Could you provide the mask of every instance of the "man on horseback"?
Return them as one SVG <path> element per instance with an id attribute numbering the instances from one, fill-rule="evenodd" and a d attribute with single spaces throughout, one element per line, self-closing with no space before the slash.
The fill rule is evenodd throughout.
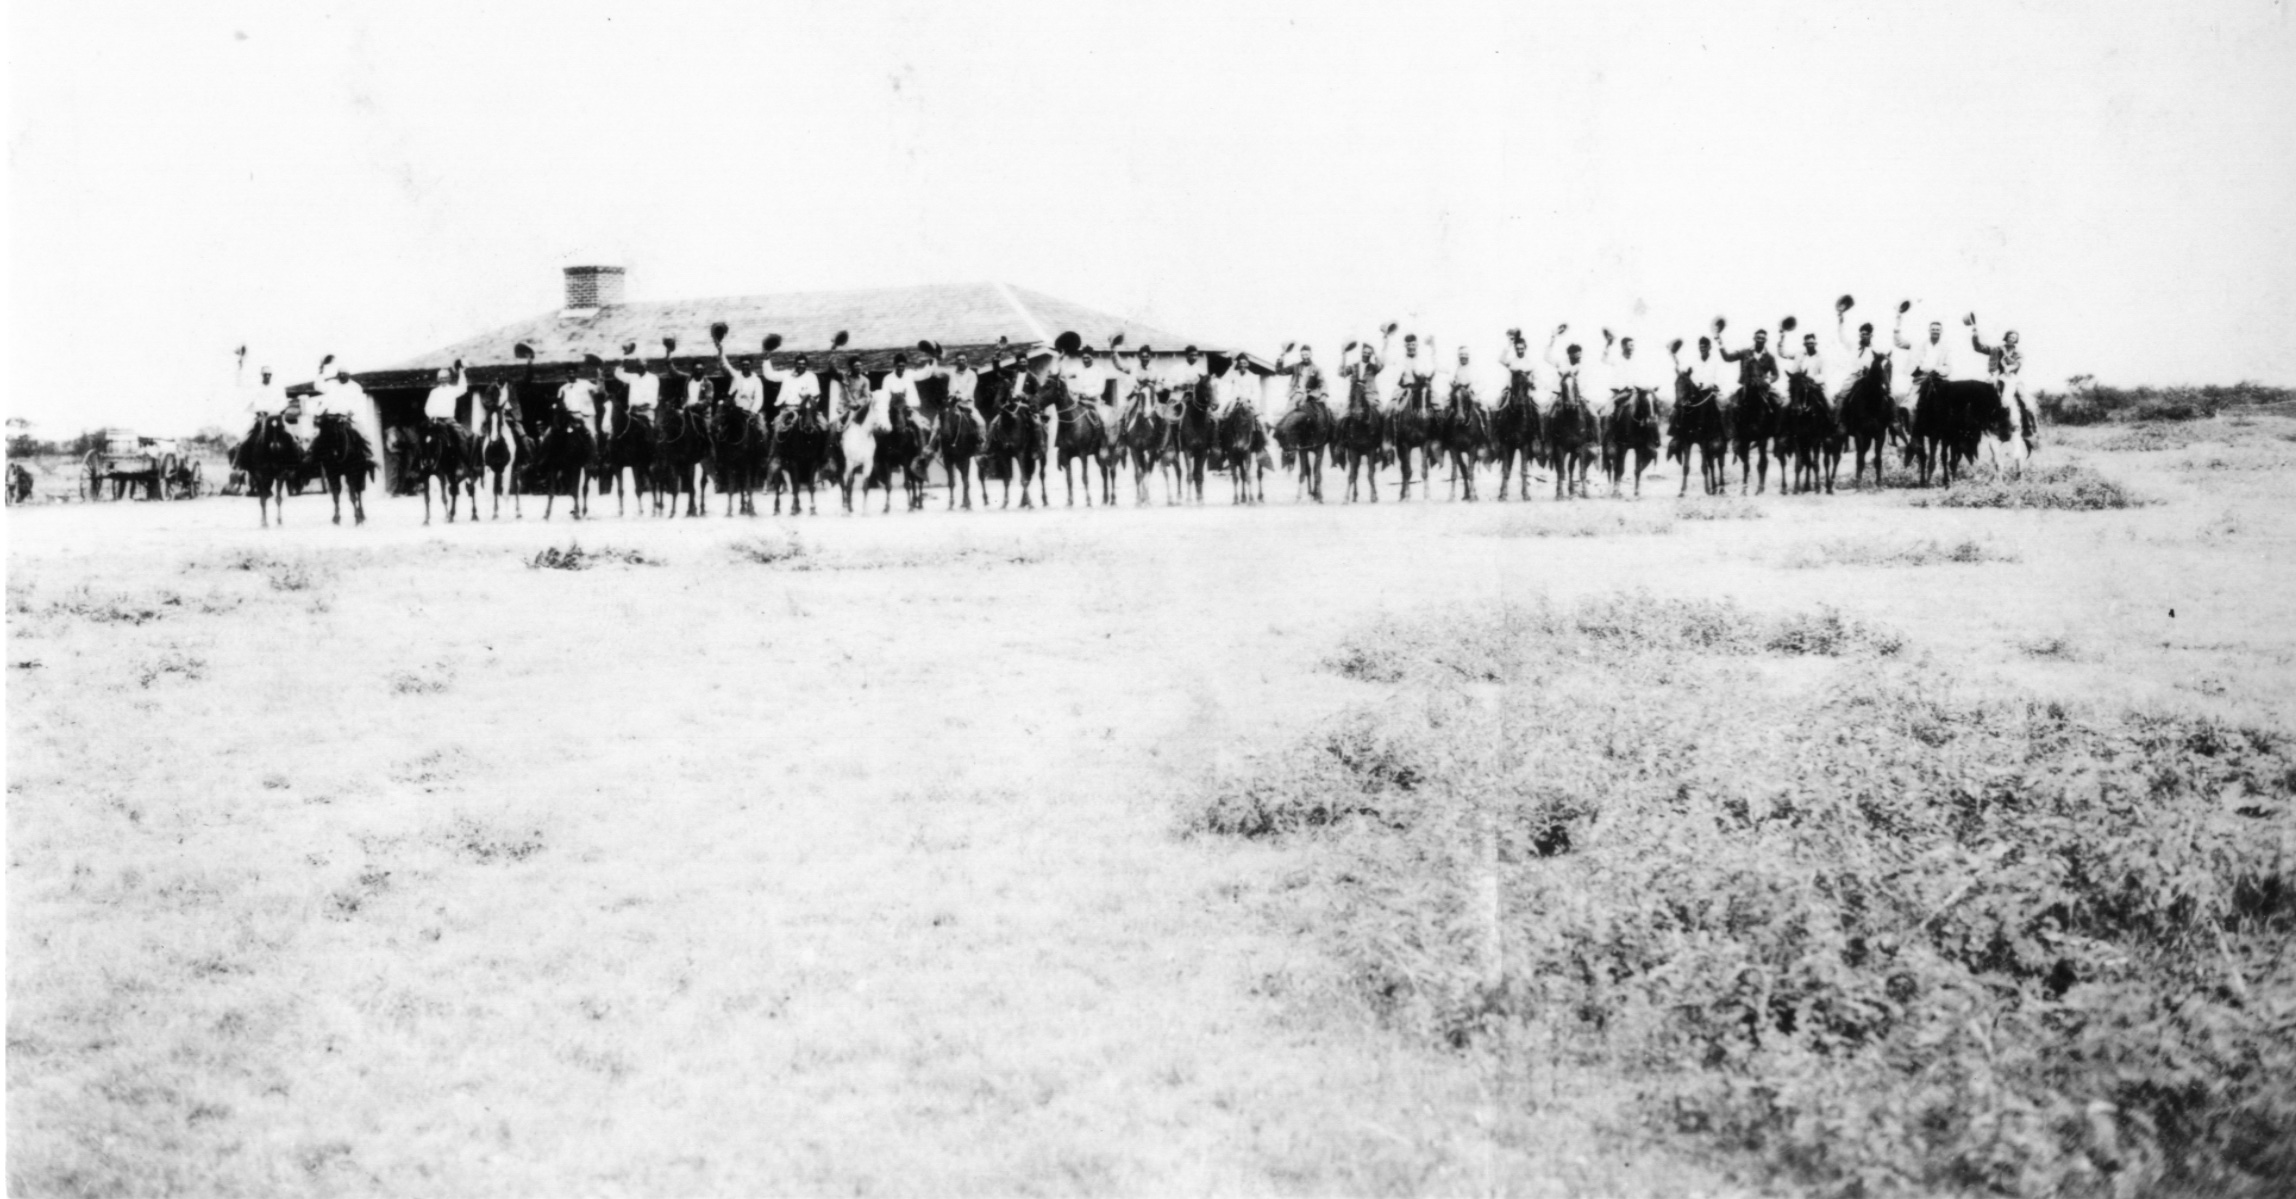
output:
<path id="1" fill-rule="evenodd" d="M 1776 357 L 1767 349 L 1768 334 L 1766 329 L 1758 328 L 1753 332 L 1751 348 L 1732 352 L 1721 339 L 1727 322 L 1718 317 L 1713 326 L 1714 341 L 1720 357 L 1725 363 L 1736 363 L 1739 367 L 1737 384 L 1747 401 L 1771 392 L 1772 383 L 1779 375 Z"/>
<path id="2" fill-rule="evenodd" d="M 720 369 L 731 381 L 725 399 L 746 415 L 755 416 L 762 412 L 764 404 L 763 379 L 748 366 L 737 366 L 727 357 L 722 341 L 717 344 Z"/>
<path id="3" fill-rule="evenodd" d="M 1519 328 L 1507 330 L 1507 341 L 1498 358 L 1498 367 L 1507 372 L 1507 397 L 1518 402 L 1536 396 L 1536 379 L 1534 365 L 1528 357 L 1527 341 Z"/>
<path id="4" fill-rule="evenodd" d="M 292 405 L 282 385 L 274 382 L 272 369 L 268 365 L 259 367 L 259 381 L 253 385 L 241 384 L 245 397 L 243 411 L 250 421 L 249 430 L 243 442 L 256 440 L 262 436 L 268 427 L 276 427 L 295 435 L 295 422 L 286 419 Z M 239 353 L 243 364 L 245 352 L 242 348 Z"/>
<path id="5" fill-rule="evenodd" d="M 1572 402 L 1584 409 L 1586 403 L 1581 392 L 1582 348 L 1578 343 L 1569 343 L 1560 357 L 1556 347 L 1569 327 L 1565 323 L 1557 326 L 1545 351 L 1545 358 L 1555 377 L 1552 405 L 1557 406 Z"/>
<path id="6" fill-rule="evenodd" d="M 1379 390 L 1379 377 L 1385 368 L 1385 347 L 1395 328 L 1392 323 L 1384 328 L 1381 348 L 1376 352 L 1368 341 L 1361 343 L 1359 355 L 1355 361 L 1343 363 L 1340 374 L 1349 381 L 1349 410 L 1354 411 L 1360 408 L 1377 415 L 1384 412 Z M 1355 348 L 1356 342 L 1341 351 L 1344 359 L 1349 348 Z"/>
<path id="7" fill-rule="evenodd" d="M 2036 425 L 2021 382 L 2022 354 L 2019 344 L 2019 334 L 2014 330 L 2007 331 L 1998 345 L 1986 345 L 1978 328 L 1976 315 L 1971 311 L 1964 320 L 1970 330 L 1973 349 L 1987 358 L 1989 376 L 2001 394 L 2005 407 L 2013 402 L 2021 434 L 2029 444 L 2034 435 Z"/>
<path id="8" fill-rule="evenodd" d="M 760 376 L 777 384 L 774 421 L 777 430 L 785 431 L 801 422 L 817 426 L 822 394 L 819 377 L 810 365 L 809 356 L 803 353 L 793 355 L 791 366 L 786 371 L 773 366 L 769 354 L 781 343 L 778 334 L 767 338 L 759 363 Z"/>
<path id="9" fill-rule="evenodd" d="M 1835 400 L 1837 407 L 1840 399 L 1856 386 L 1860 379 L 1878 369 L 1886 356 L 1872 342 L 1874 327 L 1870 322 L 1860 323 L 1853 341 L 1846 324 L 1846 317 L 1854 303 L 1851 297 L 1843 296 L 1837 302 L 1837 339 L 1849 355 L 1849 362 L 1836 389 Z"/>
<path id="10" fill-rule="evenodd" d="M 1435 368 L 1432 353 L 1424 359 L 1419 356 L 1419 339 L 1415 332 L 1404 336 L 1404 357 L 1398 364 L 1395 382 L 1397 407 L 1409 406 L 1424 409 L 1429 405 Z"/>
<path id="11" fill-rule="evenodd" d="M 1332 416 L 1325 398 L 1325 379 L 1320 369 L 1313 361 L 1312 348 L 1306 345 L 1294 346 L 1287 342 L 1275 363 L 1275 373 L 1289 376 L 1289 397 L 1292 410 L 1319 409 L 1321 418 L 1328 423 Z"/>
<path id="12" fill-rule="evenodd" d="M 1950 344 L 1943 339 L 1943 322 L 1930 321 L 1928 339 L 1918 347 L 1906 340 L 1902 332 L 1903 318 L 1910 309 L 1912 301 L 1901 301 L 1893 328 L 1893 341 L 1899 350 L 1915 351 L 1912 361 L 1912 377 L 1917 388 L 1926 380 L 1932 378 L 1947 380 L 1953 377 L 1953 358 Z"/>

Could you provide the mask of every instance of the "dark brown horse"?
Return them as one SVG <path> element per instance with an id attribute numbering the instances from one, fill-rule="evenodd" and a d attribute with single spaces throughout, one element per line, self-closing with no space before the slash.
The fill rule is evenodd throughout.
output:
<path id="1" fill-rule="evenodd" d="M 1181 406 L 1175 438 L 1181 470 L 1182 494 L 1202 504 L 1207 464 L 1218 447 L 1218 432 L 1212 409 L 1211 380 L 1205 379 L 1181 390 Z"/>
<path id="2" fill-rule="evenodd" d="M 565 412 L 561 406 L 553 405 L 552 420 L 536 443 L 534 463 L 529 478 L 545 495 L 545 521 L 553 516 L 555 500 L 561 494 L 570 496 L 570 515 L 578 520 L 589 514 L 589 476 L 598 468 L 599 452 L 596 440 L 585 422 Z"/>
<path id="3" fill-rule="evenodd" d="M 817 501 L 819 478 L 831 458 L 832 436 L 816 401 L 803 406 L 783 409 L 774 420 L 768 445 L 765 477 L 774 494 L 773 514 L 780 515 L 782 487 L 788 489 L 791 515 L 818 514 Z M 810 507 L 801 507 L 801 489 L 805 500 L 812 500 Z"/>
<path id="4" fill-rule="evenodd" d="M 489 482 L 492 499 L 491 517 L 499 519 L 500 502 L 507 491 L 513 501 L 514 517 L 523 517 L 519 495 L 526 488 L 533 457 L 533 445 L 527 431 L 523 408 L 516 385 L 504 383 L 479 389 L 477 393 L 482 413 L 481 438 L 481 461 Z"/>
<path id="5" fill-rule="evenodd" d="M 401 458 L 409 467 L 400 476 L 421 492 L 425 507 L 424 525 L 432 523 L 432 480 L 437 481 L 447 523 L 453 523 L 460 512 L 460 501 L 466 494 L 470 502 L 470 519 L 477 520 L 476 485 L 485 472 L 478 441 L 467 428 L 452 419 L 438 418 L 398 430 Z"/>
<path id="6" fill-rule="evenodd" d="M 1370 502 L 1378 502 L 1377 474 L 1387 446 L 1388 420 L 1371 403 L 1360 379 L 1351 379 L 1348 409 L 1339 419 L 1336 438 L 1337 454 L 1345 459 L 1347 474 L 1347 501 L 1354 502 L 1359 496 L 1358 479 L 1360 470 L 1368 487 Z"/>
<path id="7" fill-rule="evenodd" d="M 1264 465 L 1266 458 L 1266 433 L 1259 420 L 1254 406 L 1247 400 L 1237 399 L 1218 423 L 1217 451 L 1231 477 L 1232 503 L 1245 504 L 1264 501 Z"/>
<path id="8" fill-rule="evenodd" d="M 1528 384 L 1519 380 L 1512 383 L 1491 420 L 1491 446 L 1500 468 L 1499 500 L 1504 501 L 1519 464 L 1521 474 L 1519 494 L 1526 500 L 1533 464 L 1539 460 L 1544 438 L 1544 419 L 1531 395 Z"/>
<path id="9" fill-rule="evenodd" d="M 1476 468 L 1487 455 L 1491 442 L 1489 416 L 1475 399 L 1472 387 L 1453 382 L 1446 403 L 1436 417 L 1432 433 L 1434 441 L 1452 465 L 1452 495 L 1471 502 L 1477 500 Z"/>
<path id="10" fill-rule="evenodd" d="M 1780 455 L 1790 466 L 1790 476 L 1786 488 L 1793 493 L 1807 493 L 1831 489 L 1824 467 L 1825 458 L 1838 437 L 1838 426 L 1822 385 L 1805 374 L 1795 373 L 1788 378 L 1789 401 L 1780 422 L 1777 442 Z"/>
<path id="11" fill-rule="evenodd" d="M 1987 431 L 1995 425 L 2003 412 L 1996 386 L 1986 382 L 1951 380 L 1926 372 L 1918 374 L 1912 431 L 1919 447 L 1922 486 L 1929 486 L 1933 471 L 1941 472 L 1943 483 L 1950 486 L 1954 479 L 1973 460 Z"/>
<path id="12" fill-rule="evenodd" d="M 609 404 L 608 416 L 616 415 L 611 410 L 619 406 L 619 423 L 605 438 L 600 451 L 602 459 L 598 488 L 600 495 L 610 491 L 617 497 L 617 515 L 627 515 L 627 502 L 633 490 L 644 514 L 652 490 L 656 437 L 655 421 L 649 412 L 632 412 L 623 404 Z M 624 481 L 625 470 L 629 480 L 626 488 Z"/>
<path id="13" fill-rule="evenodd" d="M 1630 458 L 1633 464 L 1633 495 L 1639 499 L 1640 478 L 1659 454 L 1662 438 L 1655 396 L 1648 388 L 1614 389 L 1612 403 L 1601 423 L 1601 454 L 1614 496 L 1622 490 Z"/>
<path id="14" fill-rule="evenodd" d="M 1545 420 L 1545 445 L 1549 468 L 1555 475 L 1557 500 L 1573 495 L 1583 498 L 1587 492 L 1587 484 L 1601 438 L 1599 423 L 1591 409 L 1575 392 L 1558 398 Z"/>
<path id="15" fill-rule="evenodd" d="M 726 502 L 726 515 L 733 516 L 737 505 L 742 514 L 754 516 L 754 493 L 763 483 L 772 439 L 760 415 L 747 411 L 729 399 L 719 399 L 712 404 L 706 426 L 709 443 L 709 474 Z"/>
<path id="16" fill-rule="evenodd" d="M 1295 492 L 1295 501 L 1303 495 L 1318 503 L 1324 502 L 1322 488 L 1325 456 L 1336 430 L 1336 424 L 1327 406 L 1318 398 L 1307 398 L 1287 412 L 1275 425 L 1275 439 L 1287 467 L 1296 464 L 1298 472 L 1298 487 Z"/>
<path id="17" fill-rule="evenodd" d="M 1843 433 L 1854 446 L 1853 486 L 1862 486 L 1869 450 L 1872 459 L 1875 488 L 1883 487 L 1883 454 L 1897 411 L 1891 395 L 1892 355 L 1878 355 L 1871 366 L 1854 379 L 1841 403 L 1840 422 Z"/>
<path id="18" fill-rule="evenodd" d="M 705 408 L 680 402 L 664 402 L 658 408 L 650 469 L 655 489 L 654 500 L 656 514 L 662 514 L 666 499 L 668 516 L 677 516 L 680 496 L 685 500 L 685 517 L 700 516 L 700 493 L 706 484 L 702 478 L 702 468 L 710 459 L 713 447 Z"/>
<path id="19" fill-rule="evenodd" d="M 1734 391 L 1725 416 L 1735 456 L 1741 467 L 1741 494 L 1745 495 L 1750 479 L 1757 494 L 1765 490 L 1771 447 L 1777 435 L 1782 410 L 1775 392 L 1764 384 L 1750 392 L 1743 386 Z"/>
<path id="20" fill-rule="evenodd" d="M 1142 379 L 1135 386 L 1132 401 L 1120 421 L 1116 437 L 1118 455 L 1129 460 L 1135 472 L 1136 505 L 1145 506 L 1150 502 L 1147 478 L 1158 471 L 1166 459 L 1175 431 L 1175 423 L 1166 416 L 1173 401 L 1171 388 L 1158 386 L 1153 380 Z M 1178 503 L 1177 480 L 1167 487 L 1167 503 Z"/>
<path id="21" fill-rule="evenodd" d="M 278 504 L 280 522 L 284 524 L 284 500 L 298 481 L 304 477 L 305 468 L 303 451 L 278 415 L 270 415 L 261 419 L 234 451 L 233 467 L 248 476 L 250 492 L 258 499 L 263 528 L 270 525 L 270 507 L 274 501 Z"/>
<path id="22" fill-rule="evenodd" d="M 956 508 L 959 486 L 963 488 L 963 509 L 970 511 L 975 459 L 981 454 L 985 441 L 985 432 L 980 415 L 973 405 L 961 402 L 951 402 L 942 405 L 934 418 L 934 444 L 938 458 L 948 479 L 949 507 Z M 982 484 L 985 499 L 985 478 Z"/>
<path id="23" fill-rule="evenodd" d="M 1680 494 L 1686 497 L 1694 453 L 1699 457 L 1703 491 L 1706 495 L 1718 495 L 1726 488 L 1727 427 L 1718 388 L 1695 383 L 1687 372 L 1676 373 L 1676 401 L 1668 429 L 1668 457 L 1680 459 L 1683 471 Z"/>
<path id="24" fill-rule="evenodd" d="M 1388 415 L 1389 440 L 1398 463 L 1401 479 L 1399 500 L 1408 501 L 1416 470 L 1422 477 L 1422 499 L 1430 498 L 1434 447 L 1431 440 L 1432 404 L 1427 383 L 1421 381 L 1400 386 L 1396 406 Z"/>
<path id="25" fill-rule="evenodd" d="M 363 492 L 376 467 L 371 448 L 363 435 L 346 415 L 330 413 L 319 417 L 309 457 L 311 466 L 317 470 L 333 502 L 333 523 L 340 525 L 343 493 L 347 489 L 351 498 L 355 524 L 364 524 Z"/>
<path id="26" fill-rule="evenodd" d="M 1054 451 L 1056 463 L 1063 474 L 1067 489 L 1069 506 L 1074 507 L 1075 491 L 1072 465 L 1081 461 L 1086 465 L 1086 503 L 1089 508 L 1094 502 L 1094 482 L 1100 458 L 1109 448 L 1107 431 L 1097 405 L 1081 399 L 1057 383 L 1044 389 L 1056 418 Z M 1103 502 L 1114 503 L 1113 491 L 1111 487 Z"/>
<path id="27" fill-rule="evenodd" d="M 1018 474 L 1021 487 L 1021 508 L 1032 508 L 1031 483 L 1037 483 L 1045 461 L 1044 428 L 1033 403 L 1017 383 L 996 386 L 992 400 L 996 407 L 988 429 L 989 456 L 1003 484 L 1002 506 L 1010 508 L 1013 477 Z"/>

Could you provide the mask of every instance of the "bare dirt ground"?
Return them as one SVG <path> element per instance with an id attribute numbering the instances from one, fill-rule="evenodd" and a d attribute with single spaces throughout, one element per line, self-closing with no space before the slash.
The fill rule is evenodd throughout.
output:
<path id="1" fill-rule="evenodd" d="M 1670 479 L 1635 501 L 1295 506 L 1278 480 L 1264 509 L 1170 508 L 870 515 L 788 519 L 517 521 L 421 528 L 419 501 L 376 502 L 367 528 L 328 526 L 324 500 L 297 499 L 285 529 L 258 530 L 253 502 L 37 506 L 8 513 L 9 1175 L 21 1193 L 275 1192 L 562 1193 L 1717 1193 L 1732 1189 L 1720 1166 L 1614 1126 L 1606 1079 L 1558 1075 L 1530 1116 L 1465 1063 L 1404 1044 L 1334 1004 L 1284 888 L 1296 850 L 1176 838 L 1173 801 L 1216 766 L 1370 693 L 1317 668 L 1342 635 L 1385 613 L 1636 589 L 1775 608 L 1836 604 L 1980 686 L 2034 686 L 2287 723 L 2292 699 L 2296 422 L 2266 417 L 2203 421 L 2145 449 L 2117 429 L 2051 431 L 2041 462 L 2083 461 L 2155 503 L 2120 512 L 1917 509 L 1906 492 L 1676 503 Z M 583 571 L 532 568 L 538 551 L 630 551 Z"/>

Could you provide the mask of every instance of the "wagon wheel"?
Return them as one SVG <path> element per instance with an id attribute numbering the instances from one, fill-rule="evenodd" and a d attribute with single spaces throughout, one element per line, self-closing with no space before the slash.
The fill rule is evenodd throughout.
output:
<path id="1" fill-rule="evenodd" d="M 197 459 L 189 463 L 188 476 L 185 481 L 183 498 L 196 499 L 202 494 L 203 473 L 201 464 Z"/>
<path id="2" fill-rule="evenodd" d="M 175 497 L 170 494 L 172 483 L 180 464 L 175 453 L 166 453 L 158 461 L 152 489 L 152 497 L 164 502 Z"/>
<path id="3" fill-rule="evenodd" d="M 81 490 L 84 499 L 92 502 L 101 499 L 101 486 L 104 478 L 101 464 L 100 451 L 92 450 L 85 457 Z"/>

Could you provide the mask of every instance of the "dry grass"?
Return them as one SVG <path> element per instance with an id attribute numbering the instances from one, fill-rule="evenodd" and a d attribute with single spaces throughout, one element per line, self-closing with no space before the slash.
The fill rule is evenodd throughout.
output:
<path id="1" fill-rule="evenodd" d="M 1975 538 L 1964 538 L 1947 544 L 1933 539 L 1903 542 L 1856 539 L 1836 539 L 1794 546 L 1789 550 L 1781 563 L 1789 569 L 1813 569 L 1831 566 L 1923 567 L 1946 564 L 1969 565 L 2018 561 L 2017 555 Z"/>
<path id="2" fill-rule="evenodd" d="M 1940 493 L 1918 495 L 1911 501 L 1916 507 L 2037 509 L 2083 511 L 2114 510 L 2139 506 L 2144 502 L 2115 482 L 2082 464 L 2029 468 L 2015 478 L 1979 475 L 1959 479 Z"/>
<path id="3" fill-rule="evenodd" d="M 1569 665 L 1541 691 L 1567 754 L 1525 788 L 1527 871 L 1596 853 L 1605 828 L 1576 823 L 1584 799 L 1654 769 L 1786 779 L 1857 749 L 1863 726 L 1826 707 L 1845 675 L 1927 685 L 1946 717 L 2030 687 L 2077 689 L 2104 715 L 2166 697 L 2241 723 L 2286 724 L 2292 636 L 2270 618 L 2296 583 L 2296 495 L 2276 472 L 2179 472 L 2161 456 L 2073 450 L 2159 503 L 2081 515 L 1909 507 L 1896 494 L 1693 502 L 1133 510 L 580 525 L 663 566 L 550 572 L 527 564 L 571 535 L 565 521 L 419 527 L 420 505 L 379 499 L 365 529 L 331 529 L 298 499 L 286 530 L 257 531 L 251 501 L 13 509 L 9 514 L 10 1180 L 23 1193 L 950 1193 L 1677 1194 L 1730 1190 L 1712 1135 L 1651 1124 L 1641 1063 L 1519 1044 L 1529 1076 L 1425 1035 L 1329 956 L 1331 928 L 1371 926 L 1331 906 L 1334 861 L 1316 838 L 1170 838 L 1172 779 L 1257 777 L 1255 755 L 1349 726 L 1353 758 L 1425 780 L 1487 769 L 1452 687 L 1512 694 L 1470 640 L 1416 621 L 1430 612 L 1537 631 Z M 2015 548 L 2020 559 L 1964 570 L 1775 570 L 1794 545 L 1967 540 Z M 1516 520 L 1674 526 L 1706 506 L 1744 514 L 1663 535 L 1441 536 Z M 1686 840 L 1705 855 L 1615 859 L 1653 897 L 1736 851 Z M 1434 760 L 1378 720 L 1433 713 L 1461 731 Z M 1561 936 L 1602 890 L 1554 884 L 1534 921 Z M 2017 650 L 2053 636 L 2078 649 L 2070 660 Z M 1340 679 L 1325 664 L 1342 646 L 1366 680 Z"/>
<path id="4" fill-rule="evenodd" d="M 1595 1067 L 1634 1085 L 1615 1117 L 1706 1142 L 1781 1182 L 1834 1190 L 2111 1194 L 2165 1189 L 2263 1195 L 2296 1164 L 2296 1095 L 2281 1080 L 2296 1058 L 2281 1029 L 2296 988 L 2296 744 L 2273 730 L 2029 698 L 1972 701 L 1930 667 L 1897 670 L 1885 656 L 1840 666 L 1807 691 L 1742 666 L 1744 655 L 1807 653 L 1740 612 L 1622 597 L 1474 623 L 1449 613 L 1366 629 L 1333 662 L 1338 674 L 1402 686 L 1216 778 L 1182 812 L 1186 832 L 1252 838 L 1309 835 L 1319 855 L 1286 917 L 1323 943 L 1333 1015 L 1359 1012 L 1425 1045 L 1466 1052 L 1528 1097 L 1535 1079 Z M 1594 661 L 1617 686 L 1589 695 L 1566 692 Z M 1833 626 L 1829 613 L 1771 618 L 1769 628 Z M 2062 638 L 2025 651 L 2064 657 Z"/>

